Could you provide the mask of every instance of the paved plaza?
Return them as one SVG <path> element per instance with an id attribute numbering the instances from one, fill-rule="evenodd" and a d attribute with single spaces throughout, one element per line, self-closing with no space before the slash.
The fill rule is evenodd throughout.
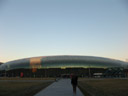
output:
<path id="1" fill-rule="evenodd" d="M 71 80 L 69 79 L 62 79 L 60 80 L 56 82 L 55 82 L 46 88 L 35 95 L 35 96 L 84 96 L 81 91 L 80 91 L 78 87 L 77 86 L 77 91 L 76 95 L 73 94 L 73 88 L 72 90 Z"/>

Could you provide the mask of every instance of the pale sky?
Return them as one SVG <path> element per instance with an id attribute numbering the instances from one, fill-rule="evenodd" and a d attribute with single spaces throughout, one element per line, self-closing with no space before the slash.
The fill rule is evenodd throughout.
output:
<path id="1" fill-rule="evenodd" d="M 128 38 L 128 4 L 127 0 L 0 0 L 0 62 L 6 62 L 12 60 L 30 57 L 42 56 L 57 55 L 74 55 L 95 56 L 104 57 L 126 61 L 124 60 L 128 58 L 128 42 L 127 44 Z"/>

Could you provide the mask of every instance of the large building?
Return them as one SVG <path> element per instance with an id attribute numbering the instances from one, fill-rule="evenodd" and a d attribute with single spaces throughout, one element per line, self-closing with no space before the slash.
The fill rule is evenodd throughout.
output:
<path id="1" fill-rule="evenodd" d="M 101 57 L 87 56 L 71 56 L 66 55 L 62 56 L 49 56 L 35 57 L 22 59 L 8 62 L 1 65 L 0 66 L 0 71 L 3 76 L 3 74 L 10 77 L 19 76 L 21 76 L 21 72 L 24 77 L 52 77 L 61 76 L 65 74 L 66 75 L 73 73 L 78 75 L 82 77 L 91 77 L 95 75 L 95 74 L 102 73 L 102 76 L 107 76 L 105 77 L 113 76 L 117 77 L 121 76 L 125 76 L 127 75 L 128 63 L 118 60 L 110 59 Z"/>

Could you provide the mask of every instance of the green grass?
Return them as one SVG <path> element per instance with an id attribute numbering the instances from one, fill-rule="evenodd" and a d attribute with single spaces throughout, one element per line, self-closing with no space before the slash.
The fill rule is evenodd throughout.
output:
<path id="1" fill-rule="evenodd" d="M 89 94 L 91 95 L 98 96 L 128 96 L 128 90 L 127 92 L 128 88 L 128 80 L 126 79 L 112 79 L 96 80 L 90 80 L 86 79 L 84 80 L 80 80 L 79 82 L 79 86 L 81 90 L 85 95 L 85 96 L 89 96 Z M 86 93 L 90 93 L 88 94 Z"/>
<path id="2" fill-rule="evenodd" d="M 53 82 L 0 82 L 0 96 L 32 96 L 49 85 Z"/>
<path id="3" fill-rule="evenodd" d="M 56 78 L 26 78 L 14 77 L 1 77 L 0 80 L 54 80 Z"/>

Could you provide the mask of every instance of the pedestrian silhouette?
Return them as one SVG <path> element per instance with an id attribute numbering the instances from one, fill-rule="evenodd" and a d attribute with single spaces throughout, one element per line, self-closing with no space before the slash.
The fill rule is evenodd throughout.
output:
<path id="1" fill-rule="evenodd" d="M 73 74 L 71 76 L 71 82 L 73 89 L 73 93 L 76 94 L 76 89 L 78 82 L 77 84 L 78 80 L 78 76 Z"/>

